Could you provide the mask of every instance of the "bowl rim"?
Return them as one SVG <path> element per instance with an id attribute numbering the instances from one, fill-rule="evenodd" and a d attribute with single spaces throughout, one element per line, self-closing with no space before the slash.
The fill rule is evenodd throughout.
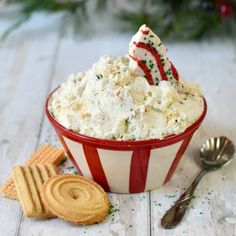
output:
<path id="1" fill-rule="evenodd" d="M 166 137 L 162 139 L 155 139 L 139 140 L 135 141 L 131 140 L 118 140 L 104 139 L 92 137 L 88 136 L 66 128 L 59 123 L 52 115 L 48 109 L 48 105 L 51 98 L 54 92 L 60 88 L 59 86 L 53 90 L 48 96 L 46 100 L 45 107 L 45 111 L 47 116 L 49 120 L 56 130 L 57 134 L 59 133 L 64 136 L 72 140 L 80 143 L 84 143 L 92 145 L 92 146 L 101 147 L 105 149 L 110 149 L 129 150 L 141 148 L 151 148 L 164 147 L 178 142 L 184 139 L 188 136 L 193 134 L 198 128 L 204 119 L 207 111 L 207 105 L 204 95 L 203 97 L 204 107 L 203 111 L 198 120 L 194 122 L 191 126 L 187 127 L 184 131 L 178 134 L 173 134 Z"/>

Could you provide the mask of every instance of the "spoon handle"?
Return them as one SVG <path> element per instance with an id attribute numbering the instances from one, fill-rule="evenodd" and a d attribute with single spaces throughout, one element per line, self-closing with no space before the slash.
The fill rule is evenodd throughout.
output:
<path id="1" fill-rule="evenodd" d="M 186 211 L 193 196 L 194 191 L 198 184 L 201 179 L 207 172 L 206 170 L 202 170 L 198 175 L 193 182 L 187 189 L 180 197 L 176 202 L 165 214 L 162 218 L 161 221 L 161 225 L 163 228 L 170 229 L 175 227 L 182 219 Z"/>

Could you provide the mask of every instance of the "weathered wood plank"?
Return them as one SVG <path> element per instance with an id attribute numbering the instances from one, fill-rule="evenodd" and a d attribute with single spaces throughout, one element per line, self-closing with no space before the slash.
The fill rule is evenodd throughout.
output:
<path id="1" fill-rule="evenodd" d="M 58 236 L 63 235 L 100 235 L 149 235 L 150 231 L 149 226 L 149 193 L 144 193 L 142 194 L 129 195 L 125 194 L 109 194 L 109 197 L 112 203 L 119 211 L 114 214 L 114 216 L 109 216 L 107 220 L 97 225 L 88 226 L 86 227 L 73 225 L 58 219 L 40 222 L 24 218 L 21 224 L 19 235 L 47 235 L 51 233 Z M 96 37 L 92 39 L 75 41 L 69 34 L 61 39 L 60 46 L 58 54 L 57 63 L 53 79 L 51 90 L 67 79 L 69 74 L 85 70 L 91 67 L 91 65 L 97 61 L 99 57 L 105 54 L 120 55 L 126 54 L 128 42 L 129 38 L 119 37 Z M 40 143 L 48 142 L 58 146 L 57 139 L 55 133 L 50 126 L 46 118 L 45 118 L 40 139 Z"/>
<path id="2" fill-rule="evenodd" d="M 12 166 L 18 163 L 23 163 L 35 149 L 38 141 L 38 137 L 41 127 L 44 100 L 48 91 L 51 79 L 51 75 L 56 54 L 56 49 L 58 42 L 59 25 L 53 28 L 51 27 L 59 20 L 58 16 L 47 17 L 47 26 L 43 32 L 42 20 L 46 17 L 43 15 L 37 15 L 19 31 L 21 32 L 16 32 L 5 42 L 1 43 L 0 48 L 0 105 L 1 109 L 0 116 L 0 151 L 1 155 L 0 162 L 0 183 L 2 184 L 9 177 Z M 17 201 L 13 201 L 6 199 L 0 198 L 0 209 L 1 235 L 16 235 L 21 217 L 22 211 Z M 1 22 L 4 26 L 6 22 L 0 21 L 0 29 L 2 29 Z M 45 45 L 44 40 L 51 43 Z"/>
<path id="3" fill-rule="evenodd" d="M 235 167 L 236 169 L 236 159 L 228 166 L 204 177 L 195 194 L 196 198 L 191 204 L 192 208 L 187 212 L 186 216 L 179 226 L 172 230 L 165 230 L 160 227 L 160 220 L 164 213 L 177 199 L 184 190 L 183 188 L 189 185 L 200 169 L 200 166 L 196 162 L 199 148 L 205 139 L 215 136 L 224 135 L 234 140 L 236 139 L 236 128 L 234 124 L 236 123 L 236 117 L 232 114 L 236 114 L 236 106 L 234 106 L 236 82 L 234 78 L 236 73 L 235 57 L 232 42 L 216 43 L 212 44 L 209 43 L 195 44 L 174 45 L 170 47 L 170 51 L 174 56 L 177 66 L 183 73 L 184 78 L 194 81 L 200 84 L 203 92 L 206 96 L 208 104 L 208 111 L 206 119 L 199 131 L 192 141 L 172 180 L 165 186 L 151 193 L 152 210 L 151 208 L 152 235 L 215 235 L 219 236 L 226 235 L 236 235 L 236 230 L 235 225 L 227 223 L 224 218 L 228 216 L 236 216 L 235 196 L 236 188 L 235 184 L 236 178 Z M 187 62 L 184 58 L 188 58 Z"/>

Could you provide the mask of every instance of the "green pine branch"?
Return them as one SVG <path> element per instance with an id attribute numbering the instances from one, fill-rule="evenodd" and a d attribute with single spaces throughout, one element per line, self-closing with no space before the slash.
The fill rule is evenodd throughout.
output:
<path id="1" fill-rule="evenodd" d="M 229 35 L 233 33 L 232 26 L 232 22 L 235 22 L 236 18 L 235 9 L 236 11 L 236 2 L 229 0 L 234 10 L 233 16 L 229 19 L 222 19 L 218 10 L 216 9 L 211 13 L 204 11 L 201 6 L 201 1 L 189 0 L 138 0 L 140 5 L 140 9 L 132 12 L 124 9 L 114 16 L 126 23 L 128 28 L 135 32 L 142 24 L 147 24 L 157 32 L 163 38 L 184 40 L 201 39 L 205 37 L 210 37 L 214 35 L 220 36 L 223 35 Z M 83 26 L 81 24 L 81 19 L 86 17 L 87 2 L 90 0 L 56 0 L 8 0 L 9 4 L 18 2 L 22 4 L 22 8 L 20 16 L 16 20 L 2 35 L 0 39 L 5 39 L 13 31 L 30 18 L 33 13 L 39 10 L 44 10 L 52 12 L 59 11 L 67 11 L 76 17 L 74 22 L 76 31 Z M 107 13 L 106 12 L 108 4 L 108 0 L 96 0 L 96 11 Z M 148 8 L 148 4 L 156 10 L 151 12 Z"/>

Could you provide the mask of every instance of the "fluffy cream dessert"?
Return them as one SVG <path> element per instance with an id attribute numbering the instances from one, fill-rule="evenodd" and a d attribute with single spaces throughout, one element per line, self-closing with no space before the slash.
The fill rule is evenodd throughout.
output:
<path id="1" fill-rule="evenodd" d="M 138 75 L 133 66 L 130 66 L 132 58 L 128 56 L 123 57 L 103 56 L 93 65 L 91 69 L 85 72 L 70 76 L 67 82 L 63 83 L 57 91 L 53 93 L 52 97 L 49 104 L 49 110 L 55 119 L 66 128 L 73 130 L 81 134 L 99 138 L 121 140 L 131 140 L 162 139 L 168 135 L 181 133 L 198 119 L 202 113 L 204 105 L 202 96 L 197 85 L 188 83 L 180 78 L 177 82 L 173 82 L 166 80 L 161 80 L 155 85 L 151 85 L 144 74 Z"/>

